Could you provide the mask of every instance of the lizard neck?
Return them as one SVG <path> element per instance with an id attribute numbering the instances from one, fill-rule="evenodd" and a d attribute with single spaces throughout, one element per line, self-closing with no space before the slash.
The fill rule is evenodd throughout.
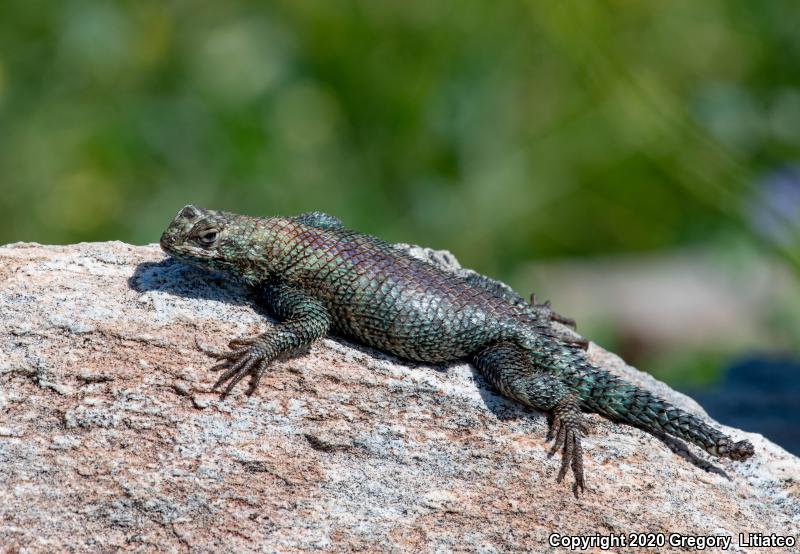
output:
<path id="1" fill-rule="evenodd" d="M 252 286 L 265 281 L 273 275 L 284 275 L 295 264 L 307 245 L 305 241 L 309 228 L 288 218 L 280 217 L 256 218 L 251 220 L 251 225 L 242 241 L 240 254 L 237 259 L 236 274 Z"/>
<path id="2" fill-rule="evenodd" d="M 277 269 L 273 267 L 274 257 L 273 252 L 276 244 L 280 243 L 280 218 L 259 218 L 238 216 L 235 221 L 231 221 L 228 226 L 229 234 L 220 249 L 222 254 L 221 259 L 216 264 L 236 277 L 251 285 L 255 285 L 268 279 L 270 274 Z"/>

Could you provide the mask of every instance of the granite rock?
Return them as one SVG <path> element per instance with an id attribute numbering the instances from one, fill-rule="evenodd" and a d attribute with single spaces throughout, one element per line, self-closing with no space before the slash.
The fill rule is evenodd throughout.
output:
<path id="1" fill-rule="evenodd" d="M 575 499 L 568 483 L 555 483 L 559 460 L 547 456 L 546 415 L 521 407 L 496 395 L 468 363 L 442 366 L 411 364 L 337 338 L 318 341 L 306 352 L 275 362 L 252 398 L 244 395 L 244 385 L 223 401 L 210 389 L 216 375 L 207 370 L 213 362 L 195 348 L 195 338 L 220 349 L 233 337 L 252 334 L 272 324 L 246 289 L 221 277 L 168 260 L 155 245 L 139 247 L 113 242 L 55 246 L 19 243 L 0 247 L 0 545 L 11 551 L 233 551 L 296 552 L 319 551 L 470 552 L 561 551 L 550 536 L 585 537 L 650 533 L 667 541 L 658 551 L 673 551 L 669 536 L 732 536 L 731 552 L 782 552 L 739 544 L 739 533 L 800 535 L 800 460 L 756 434 L 726 428 L 736 439 L 750 438 L 757 455 L 743 464 L 713 459 L 714 472 L 702 469 L 706 456 L 694 447 L 681 455 L 650 434 L 590 414 L 591 435 L 584 441 L 587 493 Z M 593 344 L 589 356 L 597 364 L 659 394 L 687 410 L 706 415 L 698 404 Z M 420 250 L 418 254 L 458 270 L 453 255 Z"/>

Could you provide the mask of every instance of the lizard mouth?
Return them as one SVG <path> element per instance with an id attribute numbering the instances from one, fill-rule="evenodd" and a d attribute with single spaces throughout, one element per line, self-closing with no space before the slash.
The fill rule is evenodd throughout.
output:
<path id="1" fill-rule="evenodd" d="M 173 248 L 175 241 L 175 237 L 164 233 L 160 238 L 159 242 L 162 249 L 167 252 L 171 252 Z"/>

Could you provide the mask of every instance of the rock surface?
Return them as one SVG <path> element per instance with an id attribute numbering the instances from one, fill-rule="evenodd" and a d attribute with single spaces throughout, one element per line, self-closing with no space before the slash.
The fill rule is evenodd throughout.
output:
<path id="1" fill-rule="evenodd" d="M 495 395 L 468 364 L 438 367 L 410 364 L 340 340 L 322 339 L 306 353 L 275 363 L 250 399 L 241 385 L 225 402 L 209 390 L 216 376 L 207 370 L 213 363 L 194 347 L 195 337 L 221 349 L 231 337 L 251 334 L 270 324 L 247 291 L 216 276 L 167 260 L 155 245 L 138 247 L 116 242 L 67 246 L 9 245 L 0 250 L 0 544 L 10 551 L 265 551 L 294 552 L 317 551 L 473 552 L 554 551 L 548 537 L 664 533 L 665 545 L 650 551 L 671 551 L 669 533 L 687 536 L 733 536 L 731 551 L 772 552 L 800 550 L 738 546 L 740 533 L 800 535 L 800 460 L 759 436 L 728 429 L 737 439 L 750 438 L 757 455 L 743 464 L 714 460 L 731 478 L 703 470 L 649 434 L 590 415 L 591 434 L 584 442 L 588 492 L 576 500 L 568 483 L 554 483 L 559 459 L 547 457 L 546 418 Z M 590 356 L 597 363 L 693 412 L 705 414 L 697 404 L 592 344 Z"/>

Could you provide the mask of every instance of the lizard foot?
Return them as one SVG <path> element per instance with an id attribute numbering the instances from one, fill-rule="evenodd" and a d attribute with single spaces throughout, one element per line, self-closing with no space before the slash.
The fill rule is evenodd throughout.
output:
<path id="1" fill-rule="evenodd" d="M 575 480 L 573 491 L 577 499 L 579 492 L 585 492 L 581 439 L 583 435 L 588 434 L 588 430 L 575 397 L 567 394 L 553 409 L 550 429 L 547 436 L 547 440 L 554 439 L 554 444 L 548 455 L 553 456 L 557 451 L 562 450 L 562 463 L 556 481 L 560 483 L 566 475 L 567 469 L 571 467 Z"/>
<path id="2" fill-rule="evenodd" d="M 265 344 L 260 340 L 261 336 L 235 339 L 229 342 L 230 351 L 220 351 L 209 348 L 196 340 L 197 347 L 206 354 L 221 361 L 210 369 L 214 371 L 226 370 L 214 384 L 212 390 L 218 388 L 227 381 L 229 381 L 221 395 L 224 399 L 240 381 L 249 374 L 253 374 L 246 394 L 249 396 L 255 391 L 270 359 L 265 350 Z"/>
<path id="3" fill-rule="evenodd" d="M 530 298 L 530 305 L 539 316 L 548 321 L 555 321 L 572 328 L 573 330 L 577 327 L 574 319 L 563 316 L 553 311 L 549 300 L 539 304 L 537 302 L 535 293 L 531 293 Z M 562 342 L 573 345 L 585 351 L 589 349 L 589 340 L 583 337 L 577 336 L 576 334 L 559 330 L 558 337 Z"/>
<path id="4" fill-rule="evenodd" d="M 536 294 L 531 292 L 530 299 L 530 306 L 545 319 L 558 322 L 574 329 L 576 329 L 576 321 L 570 317 L 563 316 L 552 310 L 551 303 L 548 299 L 542 303 L 537 303 Z"/>
<path id="5" fill-rule="evenodd" d="M 562 342 L 573 345 L 585 351 L 588 351 L 589 345 L 590 343 L 588 339 L 578 336 L 570 335 L 566 334 L 559 335 L 558 337 Z"/>

